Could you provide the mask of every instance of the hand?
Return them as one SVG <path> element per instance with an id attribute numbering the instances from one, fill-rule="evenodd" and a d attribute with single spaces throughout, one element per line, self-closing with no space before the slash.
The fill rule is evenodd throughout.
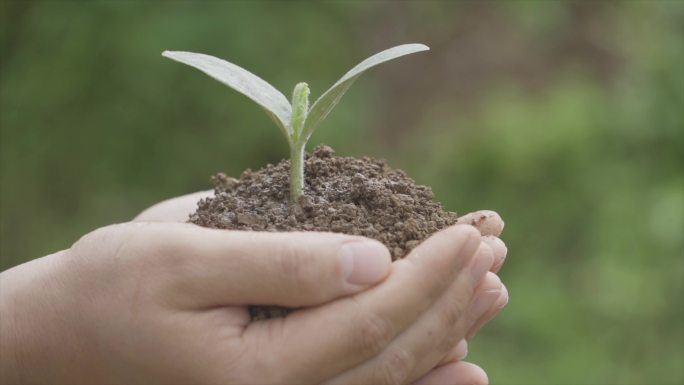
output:
<path id="1" fill-rule="evenodd" d="M 442 231 L 418 247 L 411 256 L 390 266 L 387 250 L 375 242 L 338 234 L 295 233 L 279 234 L 227 232 L 174 223 L 130 223 L 103 228 L 84 237 L 70 249 L 6 271 L 1 275 L 0 306 L 3 314 L 13 314 L 11 323 L 3 316 L 2 341 L 3 357 L 14 357 L 2 362 L 3 382 L 94 382 L 291 383 L 345 382 L 344 377 L 360 379 L 362 383 L 405 382 L 428 371 L 401 359 L 429 345 L 417 337 L 429 330 L 436 335 L 463 335 L 478 322 L 475 314 L 461 315 L 470 304 L 477 274 L 469 276 L 467 266 L 491 264 L 492 257 L 471 227 L 459 226 Z M 273 304 L 308 308 L 281 319 L 250 323 L 245 304 Z M 348 281 L 338 255 L 342 247 L 365 244 L 364 260 L 372 262 L 359 275 L 352 272 Z M 441 367 L 420 381 L 427 381 L 465 364 L 457 363 Z M 368 288 L 389 273 L 383 284 Z M 447 297 L 458 304 L 444 307 Z M 470 321 L 445 322 L 456 318 Z"/>
<path id="2" fill-rule="evenodd" d="M 488 382 L 486 373 L 476 365 L 460 361 L 467 355 L 468 345 L 465 339 L 461 339 L 456 345 L 440 362 L 436 368 L 419 380 L 416 384 L 426 385 L 431 384 L 479 384 Z M 480 231 L 484 243 L 491 247 L 494 255 L 494 261 L 490 269 L 492 273 L 497 273 L 503 265 L 507 254 L 507 249 L 504 243 L 498 237 L 502 232 L 504 224 L 499 215 L 495 212 L 487 210 L 481 210 L 459 217 L 458 223 L 474 226 Z M 170 199 L 159 203 L 147 209 L 133 220 L 154 221 L 186 221 L 191 213 L 197 208 L 197 202 L 201 199 L 213 196 L 213 191 L 209 190 Z M 501 294 L 494 304 L 475 324 L 465 336 L 470 340 L 481 327 L 496 316 L 508 304 L 508 292 L 504 284 L 500 284 Z M 480 287 L 496 287 L 500 280 L 494 274 L 488 273 Z"/>

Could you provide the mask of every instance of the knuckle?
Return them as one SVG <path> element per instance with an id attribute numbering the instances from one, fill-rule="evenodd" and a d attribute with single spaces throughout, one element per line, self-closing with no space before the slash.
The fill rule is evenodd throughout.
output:
<path id="1" fill-rule="evenodd" d="M 134 223 L 124 223 L 105 226 L 85 235 L 73 244 L 71 248 L 72 254 L 87 258 L 95 253 L 101 254 L 106 251 L 107 260 L 111 262 L 113 266 L 119 264 L 131 271 L 139 271 L 163 268 L 178 265 L 180 255 L 178 243 L 168 237 L 161 237 L 153 224 L 144 222 L 136 222 Z"/>
<path id="2" fill-rule="evenodd" d="M 316 268 L 308 251 L 294 245 L 287 243 L 282 247 L 279 257 L 279 261 L 280 275 L 283 279 L 283 284 L 287 290 L 298 297 L 305 295 L 310 298 L 320 292 L 317 290 L 320 273 Z"/>
<path id="3" fill-rule="evenodd" d="M 75 242 L 71 247 L 72 250 L 79 251 L 100 245 L 104 242 L 110 242 L 116 232 L 121 228 L 122 224 L 116 224 L 99 228 L 88 233 L 84 235 Z"/>
<path id="4" fill-rule="evenodd" d="M 77 258 L 89 258 L 96 254 L 101 256 L 110 261 L 119 261 L 127 255 L 129 250 L 134 249 L 135 239 L 135 231 L 131 231 L 129 224 L 124 223 L 120 224 L 115 224 L 99 228 L 83 236 L 72 245 L 69 250 L 69 254 Z"/>
<path id="5" fill-rule="evenodd" d="M 436 314 L 439 326 L 445 330 L 452 330 L 464 321 L 464 317 L 466 316 L 465 311 L 469 304 L 471 296 L 469 295 L 463 295 L 463 293 L 459 293 L 450 301 L 442 306 L 439 306 Z"/>
<path id="6" fill-rule="evenodd" d="M 383 351 L 386 346 L 392 339 L 394 334 L 392 324 L 386 318 L 374 313 L 369 313 L 364 315 L 358 320 L 357 325 L 359 325 L 358 330 L 357 340 L 360 347 L 360 353 L 365 357 L 372 357 Z"/>
<path id="7" fill-rule="evenodd" d="M 379 361 L 374 377 L 374 384 L 388 385 L 405 384 L 415 365 L 415 358 L 407 350 L 398 348 L 387 351 Z"/>
<path id="8" fill-rule="evenodd" d="M 171 274 L 179 274 L 186 270 L 189 263 L 192 263 L 191 253 L 188 249 L 188 244 L 186 240 L 181 237 L 173 236 L 173 233 L 168 231 L 169 226 L 183 225 L 181 224 L 166 224 L 162 227 L 158 226 L 154 223 L 142 222 L 135 222 L 129 224 L 130 231 L 127 237 L 127 250 L 126 256 L 134 259 L 130 261 L 136 267 L 143 270 L 165 272 Z"/>

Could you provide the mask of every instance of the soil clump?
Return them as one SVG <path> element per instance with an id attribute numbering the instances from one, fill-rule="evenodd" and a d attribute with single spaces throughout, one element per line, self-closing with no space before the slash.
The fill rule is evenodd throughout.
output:
<path id="1" fill-rule="evenodd" d="M 432 190 L 426 186 L 418 185 L 402 171 L 388 167 L 384 161 L 366 157 L 360 158 L 338 157 L 330 147 L 319 144 L 312 153 L 305 156 L 305 180 L 304 193 L 297 203 L 292 204 L 289 199 L 289 160 L 284 160 L 275 165 L 270 164 L 257 171 L 245 170 L 238 180 L 221 173 L 211 178 L 215 189 L 215 196 L 201 200 L 195 213 L 190 215 L 190 222 L 206 227 L 224 229 L 262 231 L 329 231 L 363 236 L 375 239 L 387 246 L 394 260 L 404 257 L 418 244 L 435 232 L 456 223 L 457 213 L 446 211 L 441 205 L 433 200 Z M 290 309 L 254 306 L 249 309 L 253 319 L 269 318 L 286 314 Z"/>

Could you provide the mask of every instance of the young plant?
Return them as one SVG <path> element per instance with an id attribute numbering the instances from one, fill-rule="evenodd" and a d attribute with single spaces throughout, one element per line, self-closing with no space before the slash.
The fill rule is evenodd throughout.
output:
<path id="1" fill-rule="evenodd" d="M 304 183 L 303 175 L 305 146 L 311 135 L 357 78 L 365 71 L 381 63 L 412 53 L 429 50 L 427 46 L 420 44 L 405 44 L 382 51 L 366 59 L 349 71 L 324 93 L 309 108 L 309 97 L 310 91 L 307 83 L 297 83 L 294 89 L 291 104 L 284 95 L 267 82 L 248 71 L 234 64 L 212 56 L 203 54 L 177 51 L 163 51 L 163 56 L 196 68 L 248 97 L 262 107 L 284 134 L 289 144 L 291 168 L 290 173 L 290 197 L 292 202 L 296 202 L 302 194 Z"/>

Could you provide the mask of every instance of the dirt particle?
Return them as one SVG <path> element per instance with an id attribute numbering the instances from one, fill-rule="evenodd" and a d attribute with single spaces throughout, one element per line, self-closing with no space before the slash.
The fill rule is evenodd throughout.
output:
<path id="1" fill-rule="evenodd" d="M 313 156 L 317 158 L 331 158 L 335 154 L 334 150 L 330 147 L 326 145 L 319 145 L 314 149 Z"/>
<path id="2" fill-rule="evenodd" d="M 264 222 L 259 216 L 253 213 L 237 213 L 236 218 L 239 225 L 249 226 L 253 226 L 260 225 Z"/>

